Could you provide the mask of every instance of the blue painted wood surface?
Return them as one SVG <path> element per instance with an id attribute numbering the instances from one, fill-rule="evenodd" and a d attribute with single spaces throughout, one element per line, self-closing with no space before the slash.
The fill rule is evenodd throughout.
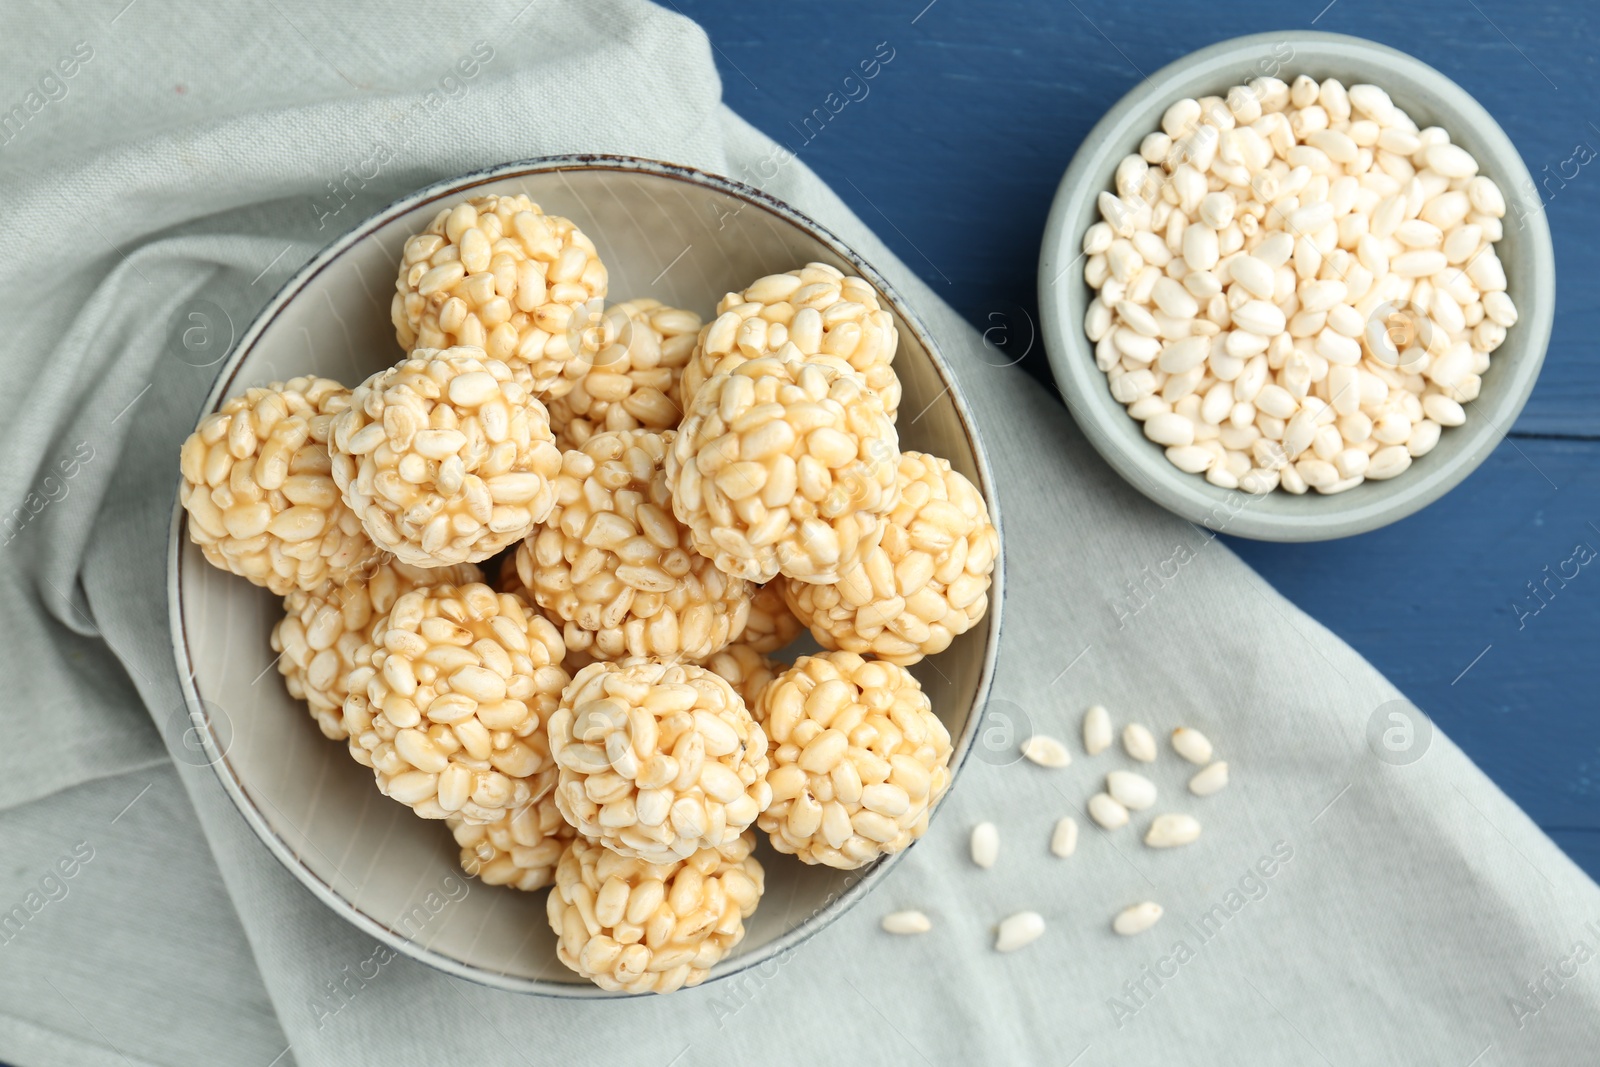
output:
<path id="1" fill-rule="evenodd" d="M 1600 163 L 1574 168 L 1574 147 L 1600 148 L 1600 66 L 1594 49 L 1600 5 L 1499 0 L 1340 0 L 1276 5 L 1245 0 L 1223 7 L 1158 0 L 1136 6 L 1104 0 L 958 0 L 782 5 L 682 0 L 677 6 L 708 29 L 728 103 L 753 124 L 795 149 L 906 262 L 974 324 L 1025 339 L 1036 316 L 1035 271 L 1043 222 L 1060 176 L 1089 128 L 1142 76 L 1194 49 L 1228 37 L 1277 29 L 1319 29 L 1368 37 L 1415 54 L 1472 91 L 1505 129 L 1543 188 L 1561 282 L 1553 339 L 1542 378 L 1510 438 L 1451 496 L 1409 519 L 1369 535 L 1321 545 L 1230 544 L 1272 584 L 1370 659 L 1420 706 L 1592 876 L 1600 876 L 1600 412 L 1600 364 L 1595 359 Z M 1042 349 L 1022 359 L 1023 370 L 1050 381 Z M 861 79 L 862 61 L 878 62 L 874 78 Z"/>

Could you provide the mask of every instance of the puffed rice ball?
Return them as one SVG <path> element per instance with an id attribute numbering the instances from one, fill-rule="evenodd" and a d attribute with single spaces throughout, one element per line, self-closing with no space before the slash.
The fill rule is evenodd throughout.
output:
<path id="1" fill-rule="evenodd" d="M 523 891 L 534 891 L 553 884 L 557 864 L 568 842 L 577 834 L 558 811 L 552 795 L 548 794 L 533 803 L 505 813 L 493 823 L 483 824 L 466 823 L 460 816 L 450 816 L 446 822 L 460 848 L 460 864 L 465 872 L 490 885 L 508 885 Z"/>
<path id="2" fill-rule="evenodd" d="M 566 452 L 554 484 L 557 503 L 546 521 L 525 540 L 516 553 L 517 573 L 539 607 L 562 626 L 567 649 L 610 661 L 636 655 L 698 662 L 729 643 L 745 626 L 753 590 L 743 579 L 726 575 L 695 549 L 690 532 L 675 518 L 662 463 L 674 431 L 627 430 L 594 435 L 581 448 Z"/>
<path id="3" fill-rule="evenodd" d="M 540 798 L 553 786 L 554 776 L 547 737 L 541 726 L 554 711 L 570 678 L 561 665 L 565 650 L 556 627 L 514 594 L 498 594 L 485 584 L 440 584 L 415 589 L 397 599 L 389 615 L 374 627 L 373 640 L 358 656 L 344 710 L 351 754 L 359 762 L 374 769 L 380 791 L 428 818 L 442 819 L 457 813 L 467 822 L 489 823 Z"/>
<path id="4" fill-rule="evenodd" d="M 899 503 L 895 474 L 899 458 L 898 438 L 879 397 L 858 374 L 814 363 L 794 363 L 768 357 L 749 361 L 709 380 L 696 394 L 667 456 L 666 468 L 675 514 L 692 529 L 696 548 L 729 574 L 764 583 L 780 572 L 798 581 L 830 584 L 882 535 L 882 519 Z"/>
<path id="5" fill-rule="evenodd" d="M 598 327 L 591 328 L 593 340 L 586 338 L 585 350 L 591 363 L 588 373 L 578 380 L 570 392 L 549 403 L 550 420 L 558 446 L 564 451 L 581 447 L 595 433 L 635 429 L 661 430 L 675 429 L 683 416 L 679 378 L 694 346 L 701 320 L 694 312 L 668 307 L 653 299 L 637 299 L 607 307 Z"/>
<path id="6" fill-rule="evenodd" d="M 804 627 L 785 602 L 783 590 L 784 579 L 778 578 L 755 589 L 745 627 L 738 637 L 738 642 L 762 653 L 776 652 L 790 644 L 799 634 Z"/>
<path id="7" fill-rule="evenodd" d="M 902 389 L 891 365 L 897 350 L 898 334 L 891 314 L 880 306 L 875 290 L 861 278 L 845 275 L 827 264 L 811 263 L 800 269 L 761 278 L 741 293 L 727 293 L 717 306 L 718 316 L 700 332 L 693 354 L 683 372 L 683 392 L 686 404 L 712 375 L 725 372 L 750 359 L 777 354 L 800 362 L 826 356 L 842 361 L 863 376 L 868 386 L 879 393 L 890 421 L 895 420 Z"/>
<path id="8" fill-rule="evenodd" d="M 335 420 L 332 437 L 332 475 L 345 499 L 375 543 L 411 565 L 431 568 L 484 559 L 519 540 L 548 515 L 556 500 L 552 482 L 562 463 L 542 405 L 514 380 L 507 365 L 476 348 L 459 347 L 440 351 L 420 349 L 391 368 L 374 375 L 355 390 L 348 408 Z"/>
<path id="9" fill-rule="evenodd" d="M 515 562 L 515 555 L 519 545 L 504 551 L 497 557 L 483 565 L 486 571 L 493 567 L 495 576 L 491 584 L 496 591 L 502 593 L 515 593 L 532 604 L 533 598 L 517 573 Z"/>
<path id="10" fill-rule="evenodd" d="M 765 888 L 764 871 L 753 855 L 754 834 L 736 835 L 719 849 L 702 849 L 683 861 L 661 865 L 623 856 L 580 837 L 567 844 L 555 873 L 555 887 L 547 897 L 547 918 L 558 937 L 557 952 L 562 963 L 605 990 L 635 993 L 666 993 L 704 981 L 711 967 L 726 956 L 744 937 L 743 920 L 753 913 Z"/>
<path id="11" fill-rule="evenodd" d="M 773 798 L 758 822 L 777 850 L 805 861 L 849 870 L 905 848 L 925 831 L 931 811 L 949 786 L 950 736 L 914 677 L 902 667 L 838 651 L 803 658 L 762 690 L 756 714 L 772 740 L 772 768 L 767 779 Z"/>
<path id="12" fill-rule="evenodd" d="M 503 556 L 495 586 L 498 591 L 505 593 L 514 593 L 530 604 L 536 603 L 533 594 L 522 581 L 517 572 L 514 550 L 509 556 Z M 563 661 L 563 668 L 573 677 L 584 667 L 598 661 L 597 657 L 588 652 L 569 648 L 566 656 Z"/>
<path id="13" fill-rule="evenodd" d="M 659 864 L 682 859 L 701 849 L 723 846 L 748 828 L 768 802 L 766 738 L 728 682 L 697 666 L 634 659 L 624 664 L 600 662 L 580 670 L 549 721 L 549 746 L 559 771 L 556 799 L 564 816 L 583 834 L 619 853 Z"/>
<path id="14" fill-rule="evenodd" d="M 280 654 L 276 662 L 290 696 L 306 701 L 313 718 L 327 738 L 339 740 L 347 738 L 342 707 L 349 693 L 349 676 L 356 664 L 355 656 L 371 639 L 372 627 L 388 614 L 398 597 L 420 586 L 443 581 L 458 584 L 483 581 L 479 568 L 470 564 L 430 572 L 390 560 L 377 566 L 369 577 L 355 579 L 338 586 L 330 582 L 313 592 L 292 590 L 284 600 L 284 616 L 273 629 L 270 640 L 272 649 Z"/>
<path id="15" fill-rule="evenodd" d="M 703 666 L 728 682 L 745 703 L 747 709 L 755 709 L 762 689 L 775 677 L 787 669 L 787 664 L 771 659 L 751 644 L 741 641 L 723 649 L 704 662 Z"/>
<path id="16" fill-rule="evenodd" d="M 205 416 L 182 447 L 180 499 L 189 516 L 188 533 L 210 563 L 283 596 L 295 589 L 314 590 L 327 581 L 342 582 L 362 574 L 383 556 L 364 531 L 357 516 L 345 505 L 330 474 L 329 438 L 334 417 L 350 404 L 351 392 L 334 380 L 300 376 L 287 382 L 255 387 L 225 401 L 218 411 Z"/>
<path id="17" fill-rule="evenodd" d="M 954 637 L 972 628 L 984 617 L 999 540 L 977 488 L 943 459 L 908 450 L 902 453 L 897 476 L 901 491 L 900 502 L 887 518 L 881 543 L 843 571 L 838 585 L 820 586 L 783 580 L 785 601 L 823 647 L 873 655 L 904 667 L 947 648 Z"/>
<path id="18" fill-rule="evenodd" d="M 581 335 L 599 316 L 607 290 L 607 274 L 591 241 L 568 219 L 547 215 L 525 196 L 489 196 L 473 198 L 439 212 L 427 230 L 409 239 L 405 246 L 391 312 L 399 343 L 406 352 L 463 345 L 485 349 L 490 357 L 527 370 L 533 392 L 549 399 L 565 394 L 589 368 L 581 356 Z"/>

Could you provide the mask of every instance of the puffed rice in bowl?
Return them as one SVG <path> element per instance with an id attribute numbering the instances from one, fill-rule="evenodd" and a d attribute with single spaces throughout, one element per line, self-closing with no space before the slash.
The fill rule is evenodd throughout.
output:
<path id="1" fill-rule="evenodd" d="M 1135 489 L 1192 522 L 1249 538 L 1303 542 L 1347 536 L 1391 523 L 1439 498 L 1472 472 L 1513 423 L 1538 376 L 1553 319 L 1555 269 L 1547 223 L 1523 160 L 1493 118 L 1463 88 L 1412 56 L 1360 38 L 1298 30 L 1239 38 L 1202 49 L 1153 74 L 1119 102 L 1090 133 L 1062 180 L 1046 227 L 1038 275 L 1043 338 L 1060 391 L 1091 444 Z M 1112 240 L 1125 289 L 1106 304 L 1090 286 L 1112 267 L 1102 207 L 1125 221 Z M 1144 190 L 1155 191 L 1149 215 L 1163 214 L 1161 232 L 1138 235 Z M 1210 325 L 1181 336 L 1191 300 Z M 1242 256 L 1240 276 L 1203 269 Z M 1136 366 L 1151 341 L 1159 350 L 1143 374 Z M 1132 326 L 1107 324 L 1106 311 Z"/>
<path id="2" fill-rule="evenodd" d="M 761 688 L 755 715 L 772 744 L 771 804 L 762 811 L 758 822 L 779 852 L 798 856 L 805 862 L 850 870 L 905 849 L 926 830 L 931 813 L 949 786 L 950 737 L 916 678 L 905 667 L 837 650 L 804 658 Z"/>
<path id="3" fill-rule="evenodd" d="M 640 657 L 614 662 L 597 662 L 581 670 L 566 689 L 548 724 L 548 744 L 559 773 L 554 795 L 563 816 L 585 836 L 619 854 L 659 865 L 684 859 L 701 849 L 718 849 L 744 831 L 769 804 L 767 737 L 728 680 L 704 668 Z"/>
<path id="4" fill-rule="evenodd" d="M 474 347 L 462 346 L 440 350 L 422 349 L 360 384 L 334 421 L 330 442 L 333 480 L 374 543 L 416 567 L 440 567 L 486 559 L 521 538 L 548 516 L 555 500 L 552 482 L 562 462 L 543 405 L 514 377 L 511 367 Z"/>
<path id="5" fill-rule="evenodd" d="M 608 306 L 582 348 L 589 367 L 569 392 L 549 402 L 550 424 L 563 451 L 581 447 L 591 436 L 600 432 L 640 429 L 661 431 L 676 428 L 683 415 L 681 378 L 693 350 L 701 319 L 692 311 L 669 307 L 654 299 L 638 299 Z"/>
<path id="6" fill-rule="evenodd" d="M 340 583 L 365 574 L 381 557 L 381 551 L 361 528 L 360 516 L 339 498 L 331 471 L 330 441 L 337 416 L 348 409 L 352 394 L 336 381 L 309 376 L 251 389 L 226 401 L 220 410 L 205 417 L 181 449 L 179 503 L 190 513 L 189 535 L 213 564 L 283 595 L 293 590 L 314 591 L 327 582 Z"/>
<path id="7" fill-rule="evenodd" d="M 515 594 L 499 593 L 482 583 L 439 583 L 418 587 L 398 597 L 388 614 L 372 626 L 370 641 L 355 653 L 342 715 L 351 757 L 360 765 L 372 768 L 380 792 L 430 820 L 460 816 L 468 823 L 489 823 L 546 795 L 556 776 L 546 728 L 571 678 L 562 665 L 566 652 L 558 629 Z"/>
<path id="8" fill-rule="evenodd" d="M 548 518 L 518 547 L 515 572 L 535 603 L 562 626 L 568 651 L 605 659 L 641 656 L 700 662 L 725 646 L 745 630 L 754 589 L 747 581 L 727 575 L 694 549 L 691 533 L 674 516 L 663 463 L 676 431 L 625 430 L 597 434 L 563 455 L 561 470 L 554 480 L 556 503 Z"/>
<path id="9" fill-rule="evenodd" d="M 552 793 L 508 811 L 492 823 L 470 823 L 457 814 L 445 820 L 460 848 L 460 861 L 463 871 L 489 885 L 509 885 L 526 892 L 533 892 L 553 884 L 557 865 L 567 845 L 578 833 L 561 815 Z"/>
<path id="10" fill-rule="evenodd" d="M 322 731 L 329 739 L 342 740 L 348 736 L 342 709 L 349 692 L 349 677 L 357 666 L 357 656 L 371 639 L 373 627 L 383 620 L 399 597 L 419 586 L 441 581 L 462 584 L 482 581 L 482 573 L 470 563 L 431 572 L 389 560 L 375 567 L 368 576 L 340 584 L 328 581 L 314 591 L 293 590 L 284 599 L 284 616 L 271 631 L 271 649 L 279 654 L 275 663 L 291 696 L 304 701 Z"/>
<path id="11" fill-rule="evenodd" d="M 561 964 L 546 912 L 549 889 L 517 891 L 545 879 L 544 823 L 461 825 L 487 877 L 471 877 L 462 868 L 462 849 L 444 820 L 425 820 L 379 793 L 372 770 L 351 759 L 345 743 L 326 740 L 302 701 L 290 696 L 272 663 L 271 632 L 285 616 L 281 598 L 211 566 L 188 538 L 183 511 L 174 514 L 170 578 L 173 636 L 186 703 L 166 723 L 189 760 L 210 765 L 262 843 L 315 895 L 371 939 L 449 973 L 505 990 L 571 998 L 617 997 Z M 882 277 L 838 240 L 791 208 L 731 181 L 664 164 L 585 157 L 514 164 L 444 183 L 410 196 L 353 229 L 316 257 L 271 300 L 221 367 L 206 412 L 255 385 L 313 374 L 353 387 L 401 358 L 378 279 L 393 279 L 408 239 L 425 230 L 439 211 L 479 195 L 525 195 L 547 213 L 570 219 L 595 242 L 614 298 L 652 299 L 711 318 L 724 294 L 745 291 L 754 281 L 820 262 L 870 285 L 899 335 L 894 371 L 907 415 L 898 428 L 900 447 L 946 458 L 995 508 L 994 486 L 962 399 L 924 329 Z M 848 873 L 780 854 L 752 824 L 768 893 L 743 924 L 745 936 L 708 970 L 708 984 L 772 960 L 825 926 L 880 884 L 896 855 Z M 998 565 L 988 615 L 933 660 L 911 667 L 951 737 L 953 775 L 971 746 L 991 674 L 1001 595 Z M 782 607 L 780 590 L 769 584 L 751 605 L 764 621 L 702 664 L 746 697 L 811 645 L 803 635 L 792 650 L 780 648 L 796 623 Z M 502 550 L 497 582 L 510 582 Z"/>
<path id="12" fill-rule="evenodd" d="M 676 515 L 691 531 L 695 547 L 726 573 L 760 583 L 779 575 L 798 581 L 829 585 L 882 538 L 885 517 L 898 502 L 898 437 L 878 394 L 853 370 L 765 355 L 714 375 L 695 393 L 666 458 L 667 484 Z"/>
<path id="13" fill-rule="evenodd" d="M 547 214 L 525 195 L 487 194 L 440 208 L 428 228 L 405 242 L 390 312 L 398 341 L 406 352 L 463 345 L 485 349 L 491 358 L 513 364 L 527 374 L 530 388 L 546 400 L 565 395 L 587 370 L 581 335 L 597 322 L 608 285 L 608 275 L 591 240 L 568 219 Z"/>
<path id="14" fill-rule="evenodd" d="M 898 340 L 892 316 L 882 309 L 869 283 L 823 263 L 813 263 L 797 269 L 759 279 L 742 291 L 727 293 L 717 305 L 718 316 L 701 330 L 681 375 L 684 406 L 710 377 L 752 359 L 774 354 L 784 358 L 835 360 L 862 374 L 868 386 L 878 393 L 891 420 L 897 415 L 901 388 L 892 368 Z"/>

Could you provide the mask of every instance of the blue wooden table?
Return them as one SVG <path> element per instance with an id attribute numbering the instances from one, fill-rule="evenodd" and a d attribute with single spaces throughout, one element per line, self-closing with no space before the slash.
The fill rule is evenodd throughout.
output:
<path id="1" fill-rule="evenodd" d="M 795 149 L 903 259 L 975 325 L 1025 340 L 1036 317 L 1035 272 L 1043 223 L 1058 180 L 1087 130 L 1142 76 L 1194 49 L 1228 37 L 1280 29 L 1319 29 L 1368 37 L 1413 53 L 1460 83 L 1486 106 L 1516 143 L 1537 183 L 1554 238 L 1562 290 L 1544 375 L 1512 433 L 1481 468 L 1443 501 L 1382 531 L 1329 544 L 1275 545 L 1229 539 L 1233 548 L 1283 593 L 1365 655 L 1420 706 L 1589 873 L 1600 877 L 1600 393 L 1591 330 L 1600 326 L 1594 280 L 1599 272 L 1600 166 L 1584 166 L 1600 150 L 1600 66 L 1594 59 L 1600 4 L 1535 0 L 1323 0 L 1278 4 L 1241 0 L 1229 5 L 1093 0 L 920 0 L 776 5 L 718 0 L 677 0 L 709 33 L 728 103 L 750 122 Z M 1021 360 L 1025 371 L 1051 381 L 1038 345 Z M 874 78 L 861 80 L 862 62 L 877 63 Z"/>

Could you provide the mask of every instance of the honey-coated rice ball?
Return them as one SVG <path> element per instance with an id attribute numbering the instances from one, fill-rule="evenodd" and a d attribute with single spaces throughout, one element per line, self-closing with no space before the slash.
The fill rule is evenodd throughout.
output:
<path id="1" fill-rule="evenodd" d="M 581 837 L 573 839 L 562 854 L 547 902 L 547 918 L 558 938 L 557 953 L 562 963 L 604 989 L 632 993 L 667 993 L 699 983 L 744 938 L 743 920 L 753 913 L 765 888 L 764 871 L 753 855 L 754 835 L 748 832 L 734 837 L 718 849 L 703 849 L 681 861 L 659 864 L 623 856 Z"/>
<path id="2" fill-rule="evenodd" d="M 949 785 L 950 737 L 915 678 L 901 666 L 838 651 L 805 657 L 762 689 L 756 716 L 770 736 L 772 767 L 767 779 L 773 795 L 758 824 L 778 851 L 839 869 L 852 869 L 905 848 L 926 830 L 930 813 Z"/>
<path id="3" fill-rule="evenodd" d="M 465 872 L 490 885 L 507 885 L 523 891 L 535 891 L 553 884 L 556 866 L 567 844 L 577 834 L 557 810 L 552 794 L 547 794 L 536 801 L 505 813 L 493 823 L 475 824 L 466 822 L 459 816 L 451 816 L 445 821 L 460 848 L 460 864 Z"/>
<path id="4" fill-rule="evenodd" d="M 332 477 L 328 443 L 334 418 L 350 404 L 351 392 L 334 380 L 300 376 L 287 382 L 255 387 L 225 401 L 217 412 L 206 415 L 181 448 L 180 500 L 189 515 L 188 532 L 210 563 L 283 596 L 293 590 L 314 590 L 328 581 L 342 582 L 364 574 L 383 554 L 362 529 L 359 517 L 343 501 Z"/>
<path id="5" fill-rule="evenodd" d="M 499 592 L 514 593 L 529 603 L 536 603 L 532 593 L 521 580 L 517 572 L 515 557 L 515 550 L 510 555 L 501 557 L 500 572 L 494 585 Z M 579 670 L 597 661 L 597 657 L 587 652 L 574 650 L 569 647 L 563 665 L 569 675 L 575 676 Z"/>
<path id="6" fill-rule="evenodd" d="M 625 430 L 592 435 L 581 448 L 567 451 L 554 482 L 556 505 L 544 523 L 528 536 L 515 555 L 518 577 L 541 609 L 561 625 L 568 650 L 608 661 L 636 655 L 698 662 L 737 638 L 749 615 L 752 587 L 741 578 L 728 576 L 695 550 L 690 531 L 675 518 L 662 464 L 674 431 Z"/>
<path id="7" fill-rule="evenodd" d="M 898 438 L 878 395 L 854 372 L 812 363 L 795 363 L 764 356 L 712 377 L 695 395 L 665 461 L 674 512 L 692 531 L 696 548 L 728 574 L 763 583 L 780 573 L 798 581 L 830 584 L 882 535 L 882 519 L 897 505 Z"/>
<path id="8" fill-rule="evenodd" d="M 902 389 L 891 365 L 897 351 L 898 335 L 891 313 L 881 307 L 874 288 L 862 278 L 845 275 L 827 264 L 811 263 L 800 269 L 761 278 L 742 292 L 726 294 L 717 306 L 717 317 L 702 330 L 682 376 L 686 405 L 706 380 L 750 359 L 775 355 L 792 360 L 837 360 L 861 374 L 869 387 L 878 392 L 891 422 L 896 416 Z"/>
<path id="9" fill-rule="evenodd" d="M 399 596 L 421 586 L 443 581 L 458 584 L 482 581 L 482 574 L 472 563 L 430 572 L 391 560 L 378 565 L 368 577 L 352 579 L 340 585 L 328 583 L 313 592 L 292 590 L 284 600 L 284 616 L 273 629 L 269 643 L 279 655 L 275 663 L 291 696 L 305 701 L 324 735 L 336 740 L 348 737 L 343 718 L 343 705 L 349 693 L 349 674 L 355 669 L 357 653 L 370 641 L 372 627 L 386 616 Z"/>
<path id="10" fill-rule="evenodd" d="M 731 686 L 720 677 L 700 667 L 632 659 L 625 663 L 599 662 L 580 670 L 549 720 L 549 747 L 560 773 L 555 798 L 564 816 L 584 835 L 619 853 L 659 864 L 685 858 L 702 849 L 724 846 L 744 831 L 767 804 L 767 739 Z"/>
<path id="11" fill-rule="evenodd" d="M 607 290 L 607 273 L 591 241 L 569 219 L 547 215 L 524 195 L 506 196 L 478 196 L 440 211 L 426 231 L 409 239 L 404 248 L 391 314 L 401 347 L 407 352 L 464 345 L 484 349 L 490 358 L 504 361 L 527 373 L 530 389 L 547 400 L 566 393 L 589 368 L 582 356 L 582 333 L 598 320 Z"/>
<path id="12" fill-rule="evenodd" d="M 744 629 L 739 634 L 738 643 L 763 653 L 777 652 L 790 644 L 805 627 L 789 608 L 784 597 L 784 579 L 779 578 L 755 588 Z"/>
<path id="13" fill-rule="evenodd" d="M 457 814 L 466 822 L 491 823 L 537 800 L 553 786 L 554 774 L 544 723 L 555 709 L 570 678 L 561 665 L 565 651 L 558 630 L 520 598 L 477 583 L 457 586 L 445 583 L 418 588 L 398 598 L 388 616 L 373 628 L 373 641 L 358 654 L 343 712 L 353 758 L 374 770 L 379 789 L 425 818 L 443 819 Z"/>
<path id="14" fill-rule="evenodd" d="M 531 603 L 533 598 L 521 581 L 516 571 L 515 562 L 515 548 L 511 548 L 484 564 L 485 571 L 494 569 L 494 579 L 488 582 L 498 593 L 515 593 Z"/>
<path id="15" fill-rule="evenodd" d="M 332 438 L 332 474 L 345 500 L 374 542 L 407 563 L 425 568 L 484 560 L 526 535 L 555 505 L 552 480 L 562 464 L 543 405 L 513 379 L 509 366 L 475 348 L 460 347 L 440 351 L 419 350 L 389 369 L 375 374 L 354 391 L 349 407 L 335 420 Z"/>
<path id="16" fill-rule="evenodd" d="M 761 692 L 765 685 L 788 668 L 786 664 L 772 659 L 755 647 L 741 640 L 724 648 L 705 661 L 703 666 L 728 682 L 750 710 L 755 709 Z"/>
<path id="17" fill-rule="evenodd" d="M 978 490 L 944 459 L 908 450 L 902 453 L 898 469 L 900 502 L 887 518 L 881 542 L 844 571 L 837 585 L 820 586 L 782 580 L 788 606 L 824 647 L 872 655 L 905 666 L 947 649 L 954 637 L 974 627 L 985 614 L 999 539 Z"/>
<path id="18" fill-rule="evenodd" d="M 611 305 L 585 338 L 584 357 L 591 363 L 587 373 L 576 381 L 571 391 L 549 403 L 550 422 L 561 450 L 580 448 L 594 433 L 639 429 L 662 431 L 676 428 L 683 415 L 679 378 L 694 346 L 701 319 L 693 312 L 664 306 L 660 301 L 646 298 Z"/>

